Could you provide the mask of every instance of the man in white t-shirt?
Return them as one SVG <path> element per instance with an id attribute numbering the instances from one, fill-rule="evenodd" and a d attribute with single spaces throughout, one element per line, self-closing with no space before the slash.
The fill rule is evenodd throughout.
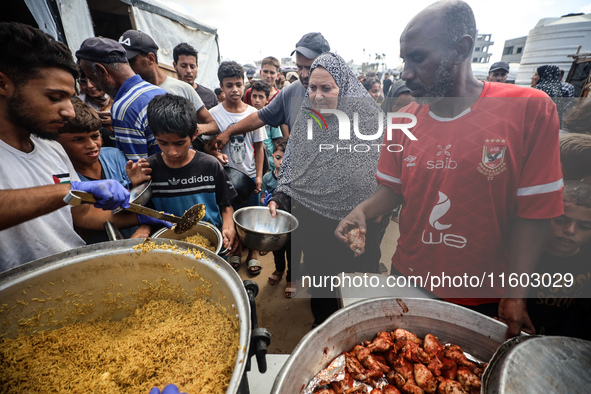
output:
<path id="1" fill-rule="evenodd" d="M 168 93 L 184 97 L 191 101 L 195 107 L 198 121 L 198 135 L 207 135 L 216 134 L 218 130 L 216 123 L 205 106 L 202 100 L 195 90 L 189 85 L 183 82 L 165 75 L 163 71 L 159 68 L 157 54 L 159 48 L 152 38 L 147 34 L 137 30 L 128 30 L 120 37 L 119 42 L 126 50 L 126 56 L 133 71 L 142 77 L 145 81 L 157 86 L 164 90 Z"/>
<path id="2" fill-rule="evenodd" d="M 13 268 L 30 261 L 79 247 L 85 244 L 74 230 L 74 225 L 89 229 L 102 229 L 105 221 L 109 220 L 119 227 L 129 227 L 145 221 L 137 215 L 115 215 L 97 208 L 111 209 L 129 204 L 129 192 L 115 180 L 80 182 L 78 177 L 66 153 L 57 141 L 59 129 L 75 115 L 70 99 L 75 93 L 75 79 L 78 75 L 78 70 L 70 51 L 66 46 L 40 30 L 27 25 L 2 22 L 0 26 L 0 44 L 5 54 L 0 59 L 0 163 L 0 266 L 0 272 Z M 86 204 L 73 208 L 64 204 L 63 199 L 70 190 L 78 190 L 92 193 L 97 201 L 96 207 Z"/>

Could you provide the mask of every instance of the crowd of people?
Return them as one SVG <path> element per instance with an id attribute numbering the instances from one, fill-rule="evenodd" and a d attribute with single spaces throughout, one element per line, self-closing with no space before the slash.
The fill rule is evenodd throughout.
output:
<path id="1" fill-rule="evenodd" d="M 249 275 L 260 275 L 259 251 L 247 249 L 237 238 L 232 215 L 243 206 L 268 205 L 273 217 L 279 208 L 293 213 L 301 223 L 288 245 L 273 254 L 276 268 L 267 281 L 274 286 L 286 275 L 285 298 L 295 297 L 300 273 L 323 278 L 343 272 L 378 273 L 382 242 L 393 211 L 398 215 L 400 234 L 390 270 L 390 275 L 498 275 L 573 274 L 575 281 L 571 287 L 490 286 L 440 289 L 434 295 L 506 322 L 508 338 L 521 332 L 569 335 L 591 339 L 591 306 L 588 301 L 591 278 L 591 101 L 573 100 L 574 88 L 565 82 L 555 64 L 537 68 L 530 88 L 506 83 L 510 65 L 500 61 L 491 65 L 487 81 L 480 81 L 473 75 L 470 61 L 477 29 L 471 8 L 463 1 L 447 0 L 429 6 L 410 21 L 399 38 L 404 66 L 399 81 L 386 74 L 357 76 L 319 32 L 305 34 L 294 47 L 297 72 L 282 73 L 280 62 L 272 55 L 262 59 L 260 73 L 228 60 L 218 66 L 219 87 L 213 91 L 197 83 L 198 53 L 189 43 L 179 43 L 172 52 L 178 80 L 164 74 L 158 65 L 158 47 L 150 36 L 134 29 L 123 32 L 119 40 L 100 37 L 87 38 L 73 56 L 67 47 L 36 28 L 16 23 L 0 23 L 0 149 L 3 153 L 0 168 L 0 272 L 42 257 L 104 240 L 98 233 L 107 220 L 126 230 L 129 238 L 147 237 L 159 227 L 172 225 L 140 214 L 111 214 L 111 209 L 128 205 L 130 187 L 152 180 L 151 207 L 180 216 L 197 202 L 206 205 L 206 220 L 221 230 L 229 264 L 239 271 L 244 257 Z M 310 287 L 314 326 L 326 320 L 338 307 L 336 294 L 325 287 Z M 241 202 L 223 166 L 239 170 L 254 181 L 251 198 Z M 87 191 L 97 198 L 95 206 L 66 207 L 62 199 L 71 190 Z M 390 126 L 415 119 L 407 134 Z M 373 139 L 381 149 L 356 150 Z M 353 243 L 352 231 L 360 234 Z"/>

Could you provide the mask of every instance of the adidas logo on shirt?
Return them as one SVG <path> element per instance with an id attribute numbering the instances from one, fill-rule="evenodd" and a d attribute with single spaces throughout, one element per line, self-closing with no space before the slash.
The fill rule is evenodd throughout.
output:
<path id="1" fill-rule="evenodd" d="M 213 182 L 215 177 L 211 176 L 205 176 L 201 175 L 199 176 L 193 176 L 189 178 L 185 178 L 179 179 L 173 178 L 168 180 L 169 184 L 173 186 L 176 186 L 180 184 L 183 185 L 187 185 L 208 182 Z"/>

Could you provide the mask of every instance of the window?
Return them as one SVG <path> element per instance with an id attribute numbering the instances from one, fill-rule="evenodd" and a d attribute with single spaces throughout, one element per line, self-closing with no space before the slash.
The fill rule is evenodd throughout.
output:
<path id="1" fill-rule="evenodd" d="M 505 47 L 503 51 L 503 55 L 508 55 L 513 54 L 513 51 L 514 47 L 512 46 L 507 46 L 509 47 Z M 519 51 L 519 48 L 518 49 Z"/>
<path id="2" fill-rule="evenodd" d="M 522 47 L 518 47 L 516 51 L 517 54 L 522 53 L 523 48 Z"/>
<path id="3" fill-rule="evenodd" d="M 482 49 L 480 47 L 476 47 L 475 50 L 477 52 L 478 52 Z"/>

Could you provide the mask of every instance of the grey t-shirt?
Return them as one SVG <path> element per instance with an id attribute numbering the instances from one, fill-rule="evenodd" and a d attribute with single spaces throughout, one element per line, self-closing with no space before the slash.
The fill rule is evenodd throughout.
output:
<path id="1" fill-rule="evenodd" d="M 197 94 L 199 95 L 203 102 L 205 106 L 208 110 L 217 105 L 218 104 L 218 100 L 216 95 L 213 91 L 202 85 L 198 85 L 196 89 L 195 89 Z"/>
<path id="2" fill-rule="evenodd" d="M 299 80 L 282 89 L 270 103 L 258 111 L 259 116 L 264 123 L 274 127 L 278 127 L 282 124 L 287 124 L 291 130 L 306 94 L 306 89 Z"/>
<path id="3" fill-rule="evenodd" d="M 198 111 L 205 105 L 199 96 L 192 87 L 192 86 L 185 82 L 180 81 L 171 77 L 167 77 L 163 83 L 158 86 L 164 90 L 168 93 L 181 96 L 186 98 L 190 100 Z"/>

